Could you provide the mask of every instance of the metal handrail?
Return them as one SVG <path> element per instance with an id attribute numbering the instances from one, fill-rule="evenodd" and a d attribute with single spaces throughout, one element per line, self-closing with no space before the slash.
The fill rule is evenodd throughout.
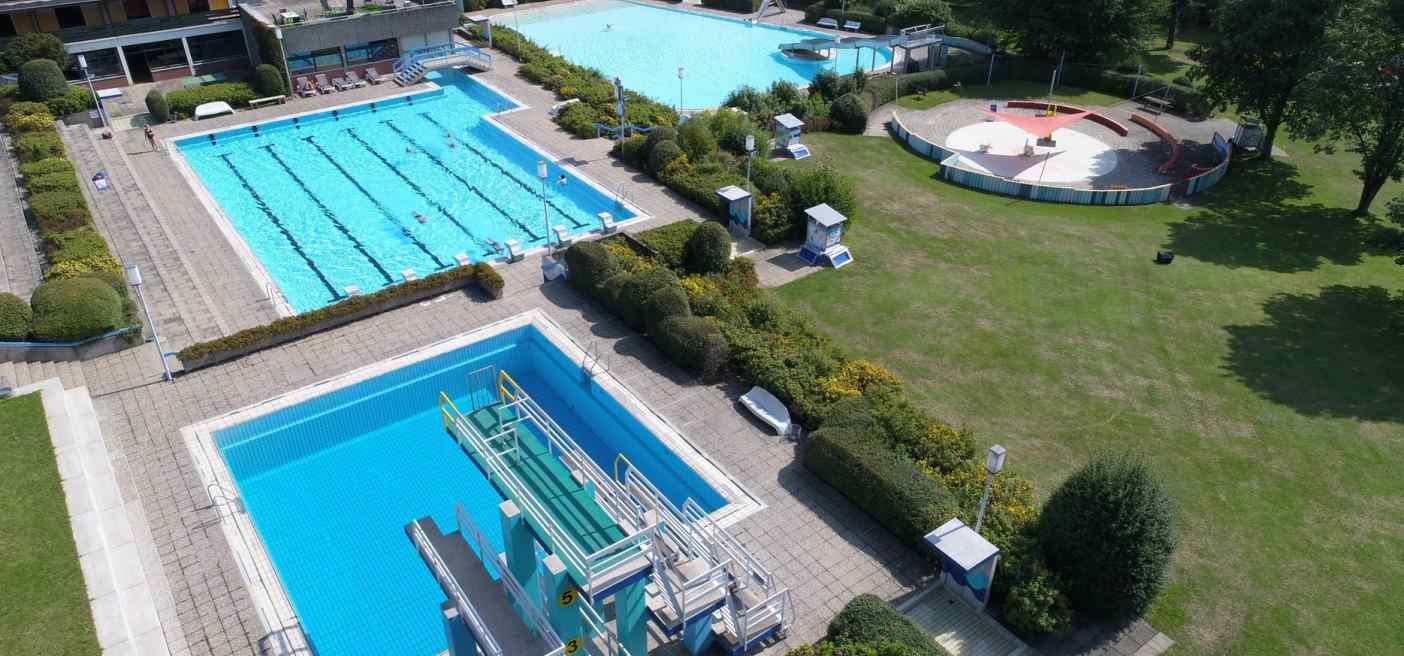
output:
<path id="1" fill-rule="evenodd" d="M 490 67 L 492 59 L 491 55 L 474 46 L 450 43 L 436 45 L 411 51 L 397 59 L 392 69 L 393 75 L 397 75 L 414 64 L 434 59 L 457 55 L 465 56 L 470 59 L 475 59 Z"/>
<path id="2" fill-rule="evenodd" d="M 515 579 L 511 573 L 498 566 L 496 552 L 485 536 L 460 503 L 454 507 L 459 531 L 470 539 L 477 548 L 482 563 L 491 575 L 501 581 L 508 595 L 527 616 L 529 628 L 541 636 L 550 645 L 564 645 L 552 626 L 542 607 L 544 599 L 533 600 Z"/>
<path id="3" fill-rule="evenodd" d="M 460 585 L 452 575 L 439 553 L 433 547 L 418 520 L 413 520 L 411 524 L 411 538 L 423 558 L 428 562 L 435 577 L 449 595 L 460 616 L 473 633 L 484 656 L 503 656 L 503 651 Z"/>

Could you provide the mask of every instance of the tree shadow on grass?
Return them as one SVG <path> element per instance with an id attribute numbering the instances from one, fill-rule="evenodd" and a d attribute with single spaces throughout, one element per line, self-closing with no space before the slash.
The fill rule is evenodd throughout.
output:
<path id="1" fill-rule="evenodd" d="M 1297 180 L 1296 166 L 1280 161 L 1234 163 L 1222 185 L 1207 193 L 1204 208 L 1183 222 L 1170 225 L 1167 247 L 1176 252 L 1210 263 L 1231 267 L 1249 267 L 1283 273 L 1310 271 L 1318 268 L 1323 260 L 1340 265 L 1352 265 L 1361 262 L 1365 254 L 1382 250 L 1370 239 L 1379 229 L 1374 218 L 1353 216 L 1348 208 L 1327 207 L 1319 203 L 1289 203 L 1308 197 L 1312 187 Z"/>
<path id="2" fill-rule="evenodd" d="M 1266 322 L 1256 325 L 1227 326 L 1229 350 L 1225 364 L 1235 377 L 1264 397 L 1310 416 L 1352 417 L 1366 420 L 1404 422 L 1404 383 L 1400 380 L 1404 359 L 1404 296 L 1377 286 L 1361 287 L 1337 285 L 1323 288 L 1318 294 L 1280 294 L 1265 302 Z"/>

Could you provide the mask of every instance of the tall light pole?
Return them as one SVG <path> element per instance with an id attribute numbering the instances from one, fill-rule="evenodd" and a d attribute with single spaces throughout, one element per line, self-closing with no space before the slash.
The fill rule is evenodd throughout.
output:
<path id="1" fill-rule="evenodd" d="M 285 77 L 289 96 L 296 97 L 296 91 L 293 87 L 292 80 L 290 74 L 290 69 L 288 65 L 283 37 L 283 33 L 280 27 L 275 29 L 275 35 L 279 46 L 280 56 L 282 59 L 282 67 Z"/>
<path id="2" fill-rule="evenodd" d="M 684 67 L 679 67 L 677 70 L 677 76 L 679 80 L 679 96 L 678 111 L 680 115 L 683 108 L 683 82 L 686 73 Z"/>
<path id="3" fill-rule="evenodd" d="M 986 464 L 987 477 L 982 498 L 980 504 L 975 527 L 976 534 L 980 531 L 987 508 L 995 475 L 1003 469 L 1006 453 L 1005 448 L 997 444 L 988 449 Z"/>
<path id="4" fill-rule="evenodd" d="M 541 196 L 542 200 L 545 243 L 546 248 L 549 252 L 551 245 L 551 229 L 548 210 L 547 191 L 548 163 L 544 159 L 538 161 L 537 168 L 537 174 L 541 182 Z"/>
<path id="5" fill-rule="evenodd" d="M 754 134 L 748 133 L 745 137 L 745 149 L 747 153 L 746 181 L 748 193 L 753 193 L 751 187 L 751 169 L 752 159 L 755 153 L 755 139 Z"/>
<path id="6" fill-rule="evenodd" d="M 150 327 L 153 340 L 164 370 L 164 380 L 168 382 L 173 380 L 169 366 L 166 360 L 166 356 L 162 348 L 158 332 L 149 312 L 149 308 L 144 298 L 142 287 L 143 280 L 138 266 L 132 265 L 125 268 L 125 273 L 128 284 L 135 288 L 140 303 L 147 323 Z"/>
<path id="7" fill-rule="evenodd" d="M 78 54 L 77 59 L 82 74 L 91 92 L 96 107 L 98 111 L 101 123 L 104 130 L 109 130 L 109 127 L 104 107 L 92 81 L 92 78 L 88 69 L 86 59 L 83 54 Z"/>

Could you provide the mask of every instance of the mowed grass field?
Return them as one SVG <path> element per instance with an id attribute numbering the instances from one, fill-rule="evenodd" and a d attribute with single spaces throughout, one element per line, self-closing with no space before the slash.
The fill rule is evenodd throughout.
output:
<path id="1" fill-rule="evenodd" d="M 1009 465 L 1032 478 L 1042 498 L 1094 450 L 1108 448 L 1145 453 L 1178 502 L 1180 542 L 1169 586 L 1146 619 L 1178 642 L 1177 654 L 1404 654 L 1404 392 L 1404 272 L 1368 238 L 1382 225 L 1348 215 L 1359 191 L 1350 155 L 1317 156 L 1307 144 L 1284 142 L 1290 157 L 1269 163 L 1237 163 L 1222 185 L 1183 208 L 1167 204 L 1136 208 L 1099 208 L 1033 203 L 971 191 L 935 180 L 936 166 L 886 138 L 812 133 L 805 138 L 817 155 L 801 167 L 827 158 L 858 180 L 859 211 L 845 239 L 857 262 L 841 271 L 823 271 L 778 290 L 850 349 L 900 372 L 915 398 L 943 419 L 974 429 L 982 447 L 998 442 L 1009 448 Z M 1150 260 L 1158 247 L 1176 251 L 1174 264 L 1159 267 Z M 1404 188 L 1387 187 L 1377 208 Z"/>

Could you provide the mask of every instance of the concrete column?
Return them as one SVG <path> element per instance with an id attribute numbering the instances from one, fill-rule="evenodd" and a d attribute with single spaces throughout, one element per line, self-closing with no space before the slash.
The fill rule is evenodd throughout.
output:
<path id="1" fill-rule="evenodd" d="M 682 641 L 684 646 L 692 656 L 699 656 L 709 648 L 715 638 L 715 634 L 712 630 L 712 612 L 701 614 L 687 622 L 684 627 Z"/>
<path id="2" fill-rule="evenodd" d="M 504 574 L 512 576 L 524 590 L 530 592 L 536 589 L 534 579 L 537 571 L 536 546 L 534 537 L 522 514 L 511 500 L 500 503 L 499 510 L 504 548 L 508 571 Z"/>
<path id="3" fill-rule="evenodd" d="M 123 47 L 117 45 L 116 49 L 121 67 L 128 86 L 134 83 L 128 66 Z"/>
<path id="4" fill-rule="evenodd" d="M 562 560 L 554 554 L 547 556 L 542 562 L 546 596 L 546 611 L 554 630 L 566 644 L 568 653 L 573 653 L 572 646 L 578 649 L 587 643 L 588 639 L 583 630 L 580 605 L 587 602 L 582 599 Z"/>
<path id="5" fill-rule="evenodd" d="M 616 628 L 621 646 L 631 654 L 647 654 L 647 614 L 645 585 L 647 578 L 635 582 L 616 593 L 614 599 Z"/>
<path id="6" fill-rule="evenodd" d="M 477 641 L 467 624 L 459 615 L 457 608 L 449 602 L 444 602 L 441 607 L 448 648 L 447 653 L 451 656 L 478 656 Z"/>
<path id="7" fill-rule="evenodd" d="M 185 37 L 181 37 L 181 42 L 187 62 L 187 67 L 191 76 L 195 75 L 195 71 L 193 65 L 193 58 L 188 43 L 188 39 Z"/>

